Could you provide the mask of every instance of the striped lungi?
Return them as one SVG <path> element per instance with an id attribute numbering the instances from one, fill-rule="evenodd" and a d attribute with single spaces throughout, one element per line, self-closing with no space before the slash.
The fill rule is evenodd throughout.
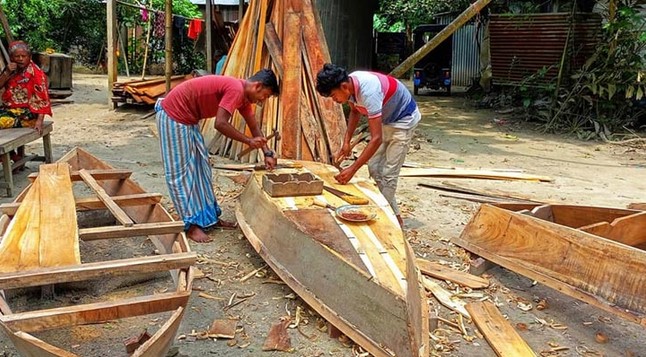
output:
<path id="1" fill-rule="evenodd" d="M 179 123 L 170 118 L 161 106 L 161 100 L 158 100 L 155 107 L 157 127 L 159 132 L 162 160 L 169 192 L 177 213 L 184 221 L 186 231 L 192 224 L 204 228 L 217 224 L 221 210 L 216 201 L 212 185 L 212 170 L 210 165 L 208 152 L 198 125 L 187 125 Z"/>

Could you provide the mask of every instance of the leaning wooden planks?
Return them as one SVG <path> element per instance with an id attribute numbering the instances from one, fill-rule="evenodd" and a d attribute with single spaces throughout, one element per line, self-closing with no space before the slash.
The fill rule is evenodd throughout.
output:
<path id="1" fill-rule="evenodd" d="M 265 136 L 276 130 L 281 133 L 281 141 L 272 140 L 269 144 L 283 158 L 329 162 L 330 153 L 339 150 L 346 125 L 341 106 L 328 99 L 320 97 L 315 91 L 315 75 L 330 58 L 318 15 L 310 0 L 261 1 L 252 0 L 234 40 L 224 70 L 224 74 L 245 79 L 261 68 L 272 68 L 277 75 L 281 88 L 281 94 L 275 99 L 268 99 L 262 107 L 255 107 L 256 117 Z M 213 119 L 204 120 L 201 129 L 211 153 L 235 159 L 246 146 L 219 135 L 213 126 Z M 241 116 L 235 112 L 232 118 L 232 126 L 251 135 Z M 240 161 L 254 163 L 262 158 L 257 151 L 250 155 L 242 157 Z"/>
<path id="2" fill-rule="evenodd" d="M 159 97 L 164 95 L 166 90 L 164 78 L 155 78 L 157 79 L 143 80 L 138 80 L 129 82 L 115 83 L 112 90 L 114 96 L 123 97 L 127 100 L 131 100 L 132 102 L 153 105 Z M 194 77 L 191 73 L 187 75 L 176 75 L 171 77 L 171 89 L 185 81 Z"/>
<path id="3" fill-rule="evenodd" d="M 18 209 L 13 219 L 9 225 L 0 245 L 0 272 L 10 272 L 33 269 L 41 267 L 53 267 L 80 264 L 80 258 L 75 204 L 70 177 L 69 165 L 65 163 L 40 165 L 40 174 L 25 197 L 23 203 Z"/>

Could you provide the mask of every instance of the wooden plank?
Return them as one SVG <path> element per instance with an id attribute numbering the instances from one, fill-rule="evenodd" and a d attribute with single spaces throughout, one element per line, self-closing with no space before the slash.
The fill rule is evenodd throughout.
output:
<path id="1" fill-rule="evenodd" d="M 301 109 L 299 101 L 295 98 L 300 98 L 301 88 L 301 32 L 296 30 L 291 30 L 284 33 L 283 42 L 283 59 L 284 71 L 281 85 L 280 102 L 282 103 L 283 119 L 281 134 L 281 149 L 280 156 L 289 159 L 296 159 L 300 154 L 297 150 L 297 143 L 300 143 L 300 111 Z M 302 25 L 301 11 L 298 0 L 286 0 L 286 12 L 284 20 L 284 27 L 287 29 L 300 29 Z"/>
<path id="2" fill-rule="evenodd" d="M 303 12 L 303 38 L 308 56 L 309 66 L 312 72 L 311 78 L 315 78 L 315 73 L 322 69 L 324 64 L 332 62 L 329 52 L 325 35 L 319 15 L 311 0 L 302 0 Z M 333 100 L 316 95 L 314 98 L 313 103 L 318 109 L 320 113 L 320 119 L 323 129 L 322 134 L 324 135 L 329 146 L 328 151 L 335 153 L 341 148 L 344 134 L 347 128 L 345 119 L 341 105 L 334 102 Z M 329 162 L 329 158 L 325 157 L 325 162 Z"/>
<path id="3" fill-rule="evenodd" d="M 43 125 L 43 130 L 41 134 L 31 128 L 13 128 L 0 130 L 0 142 L 3 142 L 0 146 L 0 154 L 8 153 L 15 149 L 30 143 L 48 134 L 50 134 L 53 129 L 53 125 L 51 121 L 45 121 Z"/>
<path id="4" fill-rule="evenodd" d="M 627 206 L 628 209 L 639 210 L 646 210 L 646 203 L 632 203 Z"/>
<path id="5" fill-rule="evenodd" d="M 436 262 L 432 262 L 424 259 L 418 258 L 416 264 L 423 274 L 442 280 L 447 280 L 472 289 L 480 289 L 488 287 L 489 283 L 488 279 L 477 276 L 464 272 L 459 271 L 442 265 Z"/>
<path id="6" fill-rule="evenodd" d="M 594 306 L 640 324 L 646 325 L 646 254 L 642 251 L 625 245 L 574 229 L 488 205 L 483 205 L 465 228 L 460 237 L 452 239 L 458 245 L 486 259 Z"/>
<path id="7" fill-rule="evenodd" d="M 96 169 L 98 170 L 86 170 L 94 179 L 98 181 L 107 180 L 124 180 L 129 178 L 132 174 L 132 170 L 122 169 L 116 169 L 102 170 Z M 70 171 L 70 177 L 73 182 L 82 181 L 83 179 L 78 171 Z M 28 175 L 28 179 L 33 182 L 38 176 L 38 173 L 32 173 Z"/>
<path id="8" fill-rule="evenodd" d="M 27 333 L 20 331 L 14 332 L 0 322 L 0 327 L 9 338 L 19 352 L 21 356 L 26 357 L 79 357 L 79 356 L 47 343 Z"/>
<path id="9" fill-rule="evenodd" d="M 282 78 L 284 71 L 283 72 L 282 54 L 283 52 L 282 43 L 279 37 L 273 24 L 270 21 L 266 26 L 264 37 L 264 42 L 267 49 L 271 57 L 273 64 L 276 69 L 276 74 L 278 78 Z"/>
<path id="10" fill-rule="evenodd" d="M 534 175 L 512 172 L 505 172 L 481 170 L 469 169 L 449 169 L 427 168 L 402 168 L 399 177 L 439 177 L 462 178 L 487 179 L 496 180 L 524 180 L 529 181 L 552 182 L 551 178 L 544 176 Z"/>
<path id="11" fill-rule="evenodd" d="M 516 331 L 500 312 L 496 306 L 491 301 L 484 301 L 482 302 L 473 302 L 466 305 L 467 310 L 471 316 L 474 322 L 498 357 L 538 356 Z"/>
<path id="12" fill-rule="evenodd" d="M 78 265 L 9 273 L 0 273 L 0 289 L 11 289 L 88 280 L 109 277 L 151 272 L 163 271 L 183 268 L 194 264 L 196 260 L 196 253 L 174 253 L 151 256 L 81 264 Z"/>
<path id="13" fill-rule="evenodd" d="M 501 194 L 497 193 L 483 192 L 472 189 L 461 187 L 457 185 L 453 184 L 446 183 L 438 184 L 423 182 L 419 182 L 418 186 L 444 191 L 466 194 L 481 196 L 491 198 L 498 199 L 506 201 L 517 201 L 537 203 L 526 198 L 513 195 L 509 194 Z"/>
<path id="14" fill-rule="evenodd" d="M 640 212 L 633 215 L 626 216 L 615 219 L 612 223 L 603 222 L 586 227 L 581 227 L 580 230 L 586 232 L 606 238 L 614 241 L 620 243 L 635 247 L 646 248 L 646 212 Z"/>
<path id="15" fill-rule="evenodd" d="M 120 206 L 144 206 L 153 205 L 161 202 L 162 195 L 158 193 L 144 193 L 142 194 L 138 194 L 118 196 L 112 196 L 113 201 Z M 97 197 L 87 197 L 83 198 L 77 198 L 75 202 L 77 211 L 81 211 L 107 209 L 104 203 Z M 19 202 L 0 204 L 0 211 L 4 214 L 10 216 L 14 216 L 21 203 Z"/>
<path id="16" fill-rule="evenodd" d="M 82 240 L 86 241 L 104 239 L 125 238 L 130 237 L 179 233 L 184 231 L 184 221 L 171 221 L 169 222 L 158 222 L 134 224 L 130 226 L 111 226 L 88 228 L 79 229 L 79 236 Z"/>
<path id="17" fill-rule="evenodd" d="M 0 321 L 4 322 L 10 329 L 23 331 L 28 333 L 63 327 L 100 323 L 123 318 L 153 314 L 173 310 L 186 305 L 191 292 L 178 293 L 174 292 L 151 295 L 153 296 L 142 296 L 114 301 L 80 305 L 19 313 L 0 317 Z"/>
<path id="18" fill-rule="evenodd" d="M 79 171 L 79 172 L 84 182 L 90 186 L 95 192 L 98 196 L 101 201 L 103 201 L 106 206 L 112 213 L 118 221 L 122 223 L 124 226 L 129 227 L 133 225 L 134 223 L 130 217 L 116 204 L 106 192 L 99 184 L 90 174 L 87 170 L 83 169 Z"/>
<path id="19" fill-rule="evenodd" d="M 40 228 L 39 267 L 51 267 L 71 265 L 81 263 L 79 246 L 78 227 L 72 183 L 69 177 L 69 165 L 65 163 L 57 163 L 53 164 L 44 164 L 40 166 Z"/>
<path id="20" fill-rule="evenodd" d="M 179 307 L 151 338 L 139 347 L 130 357 L 154 357 L 165 356 L 173 342 L 181 322 L 184 312 L 184 308 Z"/>

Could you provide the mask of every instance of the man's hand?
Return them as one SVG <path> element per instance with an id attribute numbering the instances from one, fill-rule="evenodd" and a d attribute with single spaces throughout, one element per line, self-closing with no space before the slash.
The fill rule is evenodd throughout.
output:
<path id="1" fill-rule="evenodd" d="M 350 167 L 343 169 L 339 174 L 334 177 L 340 184 L 346 184 L 352 179 L 356 172 L 356 168 L 355 170 L 353 166 L 350 166 Z"/>
<path id="2" fill-rule="evenodd" d="M 15 72 L 17 69 L 18 68 L 17 63 L 13 62 L 11 62 L 7 65 L 7 69 L 11 74 L 11 72 Z"/>
<path id="3" fill-rule="evenodd" d="M 256 136 L 258 137 L 249 138 L 246 142 L 246 144 L 255 149 L 259 149 L 266 145 L 267 141 L 266 137 L 260 136 Z"/>
<path id="4" fill-rule="evenodd" d="M 278 160 L 274 157 L 265 157 L 264 162 L 265 160 L 265 166 L 267 170 L 272 170 L 276 167 L 277 161 Z"/>
<path id="5" fill-rule="evenodd" d="M 340 164 L 350 153 L 350 143 L 347 143 L 345 141 L 341 148 L 333 158 L 335 164 Z"/>

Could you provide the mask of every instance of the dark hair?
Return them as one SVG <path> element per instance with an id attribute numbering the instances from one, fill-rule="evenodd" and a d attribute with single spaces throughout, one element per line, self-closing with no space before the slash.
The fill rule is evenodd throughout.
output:
<path id="1" fill-rule="evenodd" d="M 349 79 L 347 71 L 342 67 L 330 63 L 326 63 L 321 70 L 317 73 L 316 89 L 322 96 L 327 97 L 331 96 L 331 91 L 337 88 L 339 88 L 342 83 L 348 81 Z"/>
<path id="2" fill-rule="evenodd" d="M 277 79 L 274 73 L 271 69 L 262 69 L 249 78 L 248 81 L 255 82 L 259 82 L 265 87 L 271 89 L 273 95 L 278 95 L 280 91 Z"/>

